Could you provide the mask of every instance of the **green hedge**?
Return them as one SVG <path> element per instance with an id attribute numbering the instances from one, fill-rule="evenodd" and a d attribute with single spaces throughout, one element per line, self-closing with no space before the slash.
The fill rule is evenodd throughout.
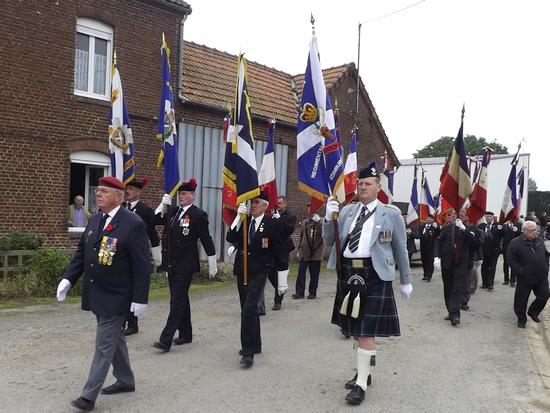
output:
<path id="1" fill-rule="evenodd" d="M 38 250 L 42 244 L 42 240 L 35 234 L 12 231 L 0 237 L 0 251 L 17 250 Z"/>

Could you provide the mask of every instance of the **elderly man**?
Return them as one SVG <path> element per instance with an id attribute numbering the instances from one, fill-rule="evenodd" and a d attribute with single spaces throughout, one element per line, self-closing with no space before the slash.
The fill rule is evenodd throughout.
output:
<path id="1" fill-rule="evenodd" d="M 527 305 L 530 293 L 533 291 L 535 299 L 528 308 L 527 313 L 533 321 L 540 322 L 539 315 L 544 308 L 550 295 L 548 279 L 549 266 L 548 261 L 548 254 L 545 249 L 544 240 L 536 234 L 537 226 L 535 222 L 531 221 L 525 221 L 522 226 L 522 235 L 513 239 L 510 243 L 508 249 L 508 261 L 512 270 L 512 274 L 516 274 L 516 287 L 514 299 L 514 310 L 518 319 L 517 326 L 520 328 L 525 328 L 527 319 L 526 314 Z"/>
<path id="2" fill-rule="evenodd" d="M 242 347 L 239 353 L 242 357 L 240 363 L 245 368 L 251 367 L 254 362 L 254 355 L 262 352 L 262 344 L 260 332 L 260 320 L 257 305 L 270 271 L 276 271 L 278 278 L 277 282 L 279 295 L 284 294 L 288 288 L 287 280 L 288 274 L 288 251 L 284 244 L 285 240 L 284 228 L 279 220 L 266 215 L 265 212 L 269 204 L 269 197 L 268 188 L 265 188 L 258 197 L 251 200 L 248 229 L 241 224 L 241 216 L 249 212 L 245 204 L 239 205 L 238 214 L 225 237 L 227 241 L 236 246 L 237 252 L 233 272 L 237 279 L 241 310 L 241 325 L 240 334 Z M 248 245 L 243 244 L 243 230 L 248 231 Z M 247 281 L 245 281 L 245 258 L 247 262 Z M 247 246 L 247 256 L 244 255 L 245 245 Z"/>
<path id="3" fill-rule="evenodd" d="M 359 405 L 364 399 L 367 386 L 371 381 L 370 371 L 375 359 L 375 337 L 400 336 L 399 321 L 392 288 L 392 282 L 395 276 L 395 262 L 397 261 L 400 273 L 401 292 L 402 298 L 409 298 L 412 291 L 409 260 L 406 245 L 405 224 L 397 207 L 380 203 L 376 198 L 381 188 L 379 175 L 373 162 L 367 167 L 361 170 L 358 177 L 358 203 L 346 206 L 340 212 L 337 223 L 341 252 L 333 248 L 329 259 L 328 268 L 334 269 L 338 252 L 342 267 L 338 269 L 339 290 L 342 297 L 336 297 L 337 302 L 341 299 L 339 319 L 335 320 L 345 334 L 353 335 L 357 342 L 357 376 L 346 383 L 346 388 L 351 389 L 345 398 L 349 403 Z M 325 246 L 334 246 L 337 237 L 332 216 L 339 212 L 339 203 L 330 197 L 327 203 L 323 231 Z"/>
<path id="4" fill-rule="evenodd" d="M 192 329 L 189 290 L 193 275 L 200 271 L 200 265 L 198 243 L 200 241 L 208 257 L 209 277 L 214 278 L 217 273 L 217 260 L 215 247 L 209 231 L 208 217 L 207 213 L 193 204 L 198 181 L 192 178 L 182 183 L 178 190 L 179 207 L 170 208 L 167 213 L 167 217 L 163 219 L 165 209 L 169 207 L 171 203 L 170 195 L 164 195 L 163 199 L 157 210 L 154 223 L 158 225 L 165 224 L 162 246 L 162 262 L 168 273 L 170 293 L 170 309 L 167 321 L 158 341 L 153 343 L 154 347 L 165 352 L 170 351 L 172 343 L 179 345 L 187 344 L 192 342 Z M 178 338 L 174 339 L 176 330 L 180 332 Z"/>
<path id="5" fill-rule="evenodd" d="M 86 226 L 91 215 L 89 211 L 84 207 L 84 199 L 81 195 L 77 195 L 74 199 L 74 203 L 68 206 L 68 211 L 69 217 L 68 222 L 69 227 L 84 227 Z"/>
<path id="6" fill-rule="evenodd" d="M 124 183 L 113 177 L 101 177 L 97 190 L 97 205 L 102 210 L 92 216 L 81 238 L 74 256 L 57 289 L 57 299 L 63 302 L 69 289 L 83 274 L 82 289 L 82 310 L 92 310 L 97 320 L 96 347 L 88 379 L 79 398 L 72 401 L 71 405 L 79 409 L 88 411 L 93 409 L 100 389 L 103 394 L 113 394 L 123 392 L 133 392 L 135 388 L 134 375 L 131 368 L 123 328 L 127 312 L 129 308 L 137 316 L 143 313 L 147 307 L 150 277 L 149 243 L 145 225 L 138 216 L 121 207 L 124 195 Z M 101 389 L 111 365 L 117 382 L 108 387 Z"/>

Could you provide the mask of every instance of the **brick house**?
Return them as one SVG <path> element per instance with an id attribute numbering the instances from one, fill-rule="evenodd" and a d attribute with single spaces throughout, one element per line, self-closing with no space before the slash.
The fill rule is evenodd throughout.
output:
<path id="1" fill-rule="evenodd" d="M 229 104 L 233 103 L 236 77 L 236 56 L 180 39 L 186 17 L 192 18 L 190 5 L 181 0 L 74 0 L 61 2 L 7 3 L 0 18 L 0 25 L 8 28 L 1 52 L 0 71 L 4 83 L 0 93 L 0 120 L 3 127 L 0 136 L 0 234 L 15 230 L 35 233 L 43 237 L 45 244 L 63 248 L 74 247 L 81 230 L 67 228 L 67 208 L 75 195 L 84 195 L 87 208 L 93 205 L 95 186 L 99 177 L 109 173 L 107 139 L 112 51 L 116 49 L 117 59 L 132 125 L 135 147 L 136 175 L 149 177 L 151 184 L 144 190 L 143 199 L 155 208 L 163 193 L 162 174 L 155 166 L 159 148 L 155 138 L 160 92 L 160 44 L 163 31 L 171 50 L 172 75 L 178 98 L 175 103 L 180 141 L 180 171 L 184 180 L 194 175 L 199 181 L 196 203 L 209 213 L 211 228 L 218 250 L 222 252 L 224 228 L 221 219 L 221 168 L 223 161 L 222 123 Z M 253 62 L 248 62 L 249 93 L 251 98 L 258 166 L 265 146 L 268 119 L 274 117 L 277 121 L 275 133 L 279 191 L 287 196 L 290 207 L 300 218 L 304 218 L 308 197 L 296 188 L 296 106 L 303 83 L 303 74 L 293 75 Z M 361 81 L 358 126 L 358 159 L 360 165 L 379 157 L 385 150 L 398 162 L 365 88 Z M 355 91 L 358 73 L 353 63 L 324 70 L 325 81 L 333 102 L 338 102 L 344 149 L 349 146 L 349 135 L 355 114 Z"/>

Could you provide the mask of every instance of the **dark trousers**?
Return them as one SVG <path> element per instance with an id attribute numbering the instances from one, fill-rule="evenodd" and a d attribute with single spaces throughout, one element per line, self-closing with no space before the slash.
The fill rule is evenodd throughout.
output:
<path id="1" fill-rule="evenodd" d="M 255 353 L 260 352 L 262 347 L 260 329 L 260 319 L 257 308 L 259 299 L 266 282 L 267 275 L 265 272 L 261 274 L 250 274 L 247 285 L 243 285 L 243 277 L 241 273 L 238 277 L 237 283 L 241 309 L 241 328 L 240 332 L 242 352 L 243 355 L 254 356 Z"/>
<path id="2" fill-rule="evenodd" d="M 495 276 L 496 266 L 499 254 L 495 253 L 489 256 L 485 256 L 481 268 L 482 286 L 489 288 L 494 286 L 494 282 Z"/>
<path id="3" fill-rule="evenodd" d="M 89 400 L 95 401 L 105 380 L 111 365 L 113 366 L 113 374 L 117 380 L 126 385 L 131 386 L 135 385 L 133 373 L 131 369 L 123 327 L 126 315 L 122 315 L 116 315 L 96 316 L 97 324 L 95 348 L 95 352 L 87 381 L 80 395 Z"/>
<path id="4" fill-rule="evenodd" d="M 457 267 L 442 268 L 442 277 L 443 281 L 445 302 L 449 315 L 451 319 L 460 319 L 460 308 L 467 298 L 469 287 L 469 270 L 460 265 L 456 266 Z"/>
<path id="5" fill-rule="evenodd" d="M 433 271 L 434 273 L 434 268 L 433 264 L 434 256 L 433 250 L 429 251 L 430 250 L 421 250 L 421 258 L 423 270 L 423 278 L 430 280 L 432 279 Z"/>
<path id="6" fill-rule="evenodd" d="M 514 273 L 512 272 L 510 275 L 510 267 L 508 262 L 507 249 L 508 248 L 505 248 L 503 254 L 503 266 L 504 278 L 504 282 L 511 282 L 512 284 L 516 282 L 516 278 Z"/>
<path id="7" fill-rule="evenodd" d="M 550 296 L 549 285 L 547 279 L 541 282 L 533 284 L 528 283 L 521 278 L 518 278 L 514 298 L 514 311 L 520 322 L 526 322 L 526 310 L 530 292 L 533 291 L 535 298 L 527 310 L 527 314 L 538 316 L 545 306 L 547 301 Z"/>
<path id="8" fill-rule="evenodd" d="M 179 330 L 179 338 L 192 340 L 192 333 L 191 314 L 189 296 L 189 289 L 192 279 L 192 274 L 172 273 L 169 272 L 169 285 L 171 297 L 170 300 L 170 309 L 166 325 L 161 334 L 159 342 L 170 346 L 176 331 Z"/>
<path id="9" fill-rule="evenodd" d="M 126 324 L 127 328 L 138 328 L 138 317 L 136 317 L 132 311 L 128 311 L 126 315 Z"/>
<path id="10" fill-rule="evenodd" d="M 318 286 L 321 263 L 320 261 L 300 261 L 299 265 L 298 276 L 296 281 L 296 285 L 295 289 L 297 295 L 303 296 L 305 291 L 306 277 L 306 272 L 309 267 L 310 275 L 310 281 L 308 290 L 310 295 L 316 296 L 316 293 Z"/>
<path id="11" fill-rule="evenodd" d="M 277 270 L 273 269 L 268 272 L 268 277 L 270 282 L 274 288 L 275 290 L 274 299 L 274 303 L 282 303 L 284 295 L 279 295 L 278 290 L 278 275 Z"/>

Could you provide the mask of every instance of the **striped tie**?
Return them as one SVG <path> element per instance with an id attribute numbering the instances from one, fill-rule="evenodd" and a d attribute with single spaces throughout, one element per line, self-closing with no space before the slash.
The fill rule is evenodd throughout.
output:
<path id="1" fill-rule="evenodd" d="M 363 206 L 359 216 L 358 217 L 355 225 L 349 237 L 349 241 L 348 245 L 350 252 L 354 252 L 358 249 L 359 241 L 360 240 L 362 227 L 366 219 L 368 210 L 366 206 Z"/>

